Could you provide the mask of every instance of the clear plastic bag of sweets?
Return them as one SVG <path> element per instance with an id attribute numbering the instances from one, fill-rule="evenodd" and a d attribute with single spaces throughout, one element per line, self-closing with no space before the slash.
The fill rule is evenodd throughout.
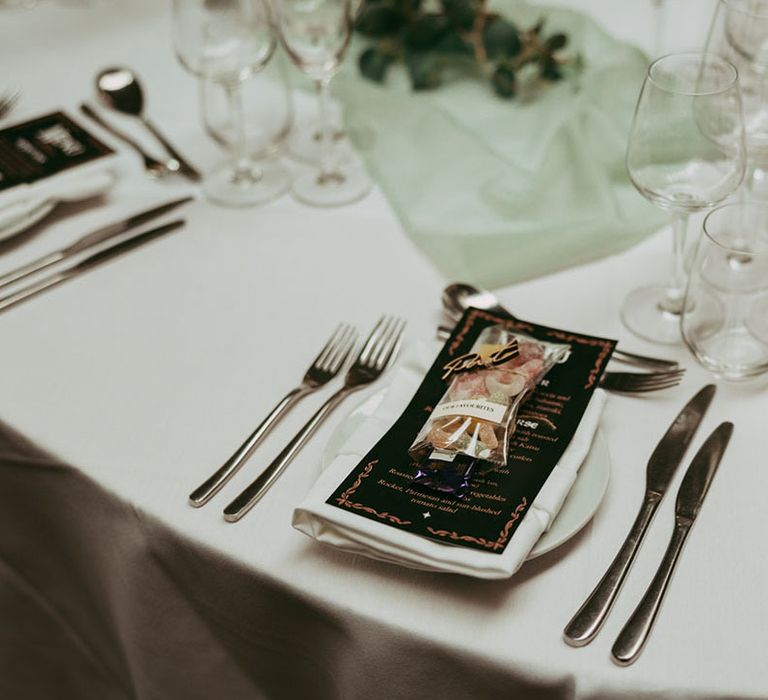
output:
<path id="1" fill-rule="evenodd" d="M 422 464 L 414 482 L 445 492 L 461 496 L 465 493 L 476 460 L 502 465 L 506 464 L 509 439 L 514 430 L 519 407 L 552 366 L 567 359 L 570 345 L 549 343 L 498 325 L 484 329 L 469 353 L 453 359 L 444 366 L 443 380 L 448 381 L 448 387 L 409 449 L 409 454 Z"/>

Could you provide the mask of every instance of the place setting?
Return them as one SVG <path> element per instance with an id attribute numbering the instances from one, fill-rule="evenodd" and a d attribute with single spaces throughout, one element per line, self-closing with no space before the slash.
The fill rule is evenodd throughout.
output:
<path id="1" fill-rule="evenodd" d="M 11 329 L 1 346 L 0 439 L 0 587 L 7 591 L 16 642 L 0 633 L 0 648 L 15 649 L 9 683 L 18 696 L 110 696 L 302 698 L 515 698 L 763 697 L 768 677 L 759 663 L 765 562 L 755 554 L 764 535 L 760 427 L 768 378 L 768 0 L 717 0 L 704 18 L 688 0 L 558 8 L 525 1 L 439 0 L 172 0 L 164 9 L 144 0 L 127 9 L 37 3 L 1 17 L 48 63 L 60 54 L 61 74 L 35 68 L 0 87 L 0 318 Z M 728 655 L 718 640 L 742 633 L 744 650 Z"/>

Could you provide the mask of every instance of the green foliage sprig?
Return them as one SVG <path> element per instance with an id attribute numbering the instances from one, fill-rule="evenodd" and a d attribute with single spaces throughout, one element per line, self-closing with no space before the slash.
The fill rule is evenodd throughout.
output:
<path id="1" fill-rule="evenodd" d="M 569 40 L 564 33 L 544 34 L 544 19 L 539 20 L 532 28 L 522 29 L 499 14 L 486 10 L 486 0 L 363 0 L 355 24 L 356 32 L 375 41 L 360 54 L 358 63 L 362 75 L 375 82 L 383 83 L 389 68 L 397 62 L 405 63 L 413 90 L 427 90 L 441 86 L 448 67 L 472 64 L 488 77 L 496 94 L 504 98 L 512 98 L 517 94 L 522 79 L 547 82 L 556 82 L 582 69 L 583 63 L 580 56 L 565 57 L 563 51 Z"/>

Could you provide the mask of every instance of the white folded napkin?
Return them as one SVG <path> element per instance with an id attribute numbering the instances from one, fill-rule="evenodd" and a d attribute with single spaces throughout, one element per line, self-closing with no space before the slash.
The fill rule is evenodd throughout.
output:
<path id="1" fill-rule="evenodd" d="M 605 392 L 599 389 L 594 393 L 575 435 L 501 554 L 445 544 L 380 523 L 326 503 L 327 499 L 380 438 L 395 422 L 411 399 L 436 355 L 434 346 L 419 344 L 410 350 L 394 373 L 393 379 L 379 408 L 349 439 L 314 485 L 304 500 L 293 512 L 293 526 L 311 537 L 349 552 L 422 570 L 458 573 L 481 578 L 493 579 L 509 577 L 520 567 L 541 535 L 548 530 L 575 481 L 578 471 L 590 448 L 606 399 Z"/>

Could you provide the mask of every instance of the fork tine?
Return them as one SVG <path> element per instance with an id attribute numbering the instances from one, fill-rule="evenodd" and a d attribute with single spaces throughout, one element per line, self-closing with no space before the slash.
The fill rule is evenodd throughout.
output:
<path id="1" fill-rule="evenodd" d="M 326 360 L 337 340 L 337 338 L 346 326 L 346 324 L 341 323 L 336 328 L 324 347 L 323 347 L 318 355 L 312 363 L 313 367 L 317 366 L 318 367 L 323 366 Z"/>
<path id="2" fill-rule="evenodd" d="M 392 364 L 396 357 L 403 339 L 403 331 L 405 328 L 405 321 L 402 319 L 398 319 L 393 329 L 393 333 L 388 344 L 385 355 L 377 359 L 376 368 L 383 371 Z"/>
<path id="3" fill-rule="evenodd" d="M 392 332 L 396 320 L 394 316 L 387 316 L 386 321 L 376 342 L 372 349 L 367 361 L 366 364 L 374 368 L 378 362 L 382 350 L 386 345 Z"/>
<path id="4" fill-rule="evenodd" d="M 329 360 L 328 366 L 328 370 L 336 373 L 348 356 L 355 343 L 356 337 L 356 332 L 354 328 L 348 327 L 347 331 L 339 341 L 335 350 L 332 356 Z"/>
<path id="5" fill-rule="evenodd" d="M 379 319 L 373 330 L 372 330 L 358 356 L 356 362 L 365 364 L 367 363 L 374 346 L 383 331 L 383 327 L 388 317 L 383 315 Z"/>
<path id="6" fill-rule="evenodd" d="M 395 356 L 401 340 L 405 322 L 403 319 L 394 318 L 392 323 L 390 332 L 386 338 L 382 343 L 380 349 L 375 358 L 375 366 L 377 370 L 382 370 L 389 365 Z"/>

